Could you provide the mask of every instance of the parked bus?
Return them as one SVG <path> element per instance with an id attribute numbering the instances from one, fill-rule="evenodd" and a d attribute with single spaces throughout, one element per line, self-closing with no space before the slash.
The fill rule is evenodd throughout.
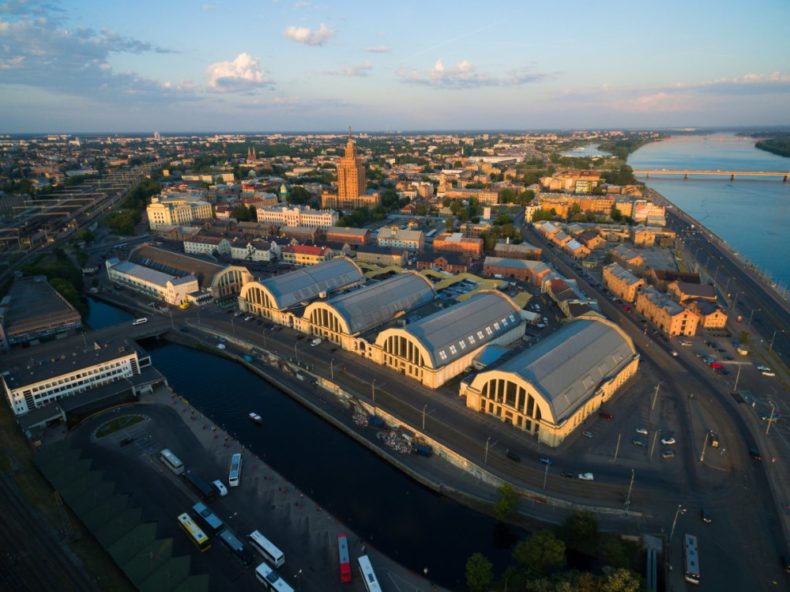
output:
<path id="1" fill-rule="evenodd" d="M 164 449 L 160 451 L 160 459 L 174 474 L 180 475 L 184 473 L 184 465 L 180 459 L 168 449 Z"/>
<path id="2" fill-rule="evenodd" d="M 211 547 L 208 536 L 204 532 L 193 520 L 187 513 L 183 513 L 178 516 L 178 521 L 180 526 L 187 534 L 201 552 L 205 552 Z"/>
<path id="3" fill-rule="evenodd" d="M 347 537 L 344 533 L 337 536 L 338 544 L 340 578 L 340 583 L 348 583 L 352 581 L 352 574 Z"/>
<path id="4" fill-rule="evenodd" d="M 218 537 L 227 548 L 245 565 L 249 565 L 253 559 L 251 552 L 249 550 L 230 529 L 227 528 L 219 533 Z"/>
<path id="5" fill-rule="evenodd" d="M 293 588 L 288 585 L 280 576 L 265 563 L 258 565 L 255 571 L 256 579 L 263 584 L 266 590 L 274 592 L 294 592 Z"/>
<path id="6" fill-rule="evenodd" d="M 201 502 L 194 504 L 192 508 L 194 512 L 198 515 L 202 522 L 208 527 L 212 534 L 216 534 L 222 530 L 224 526 L 223 522 L 214 512 Z"/>
<path id="7" fill-rule="evenodd" d="M 242 467 L 242 457 L 241 453 L 235 453 L 232 455 L 229 473 L 229 484 L 231 487 L 235 487 L 239 485 L 241 475 Z"/>
<path id="8" fill-rule="evenodd" d="M 217 490 L 201 477 L 192 471 L 188 469 L 183 475 L 187 481 L 195 490 L 198 493 L 205 499 L 209 500 L 216 497 Z"/>
<path id="9" fill-rule="evenodd" d="M 382 588 L 379 584 L 371 563 L 367 555 L 358 557 L 358 562 L 364 583 L 367 592 L 382 592 Z"/>
<path id="10" fill-rule="evenodd" d="M 263 535 L 263 534 L 256 530 L 248 535 L 251 545 L 268 563 L 277 568 L 283 566 L 285 559 L 284 553 Z"/>
<path id="11" fill-rule="evenodd" d="M 700 581 L 699 555 L 698 550 L 697 539 L 695 535 L 686 534 L 684 538 L 685 572 L 684 579 L 691 584 L 699 585 Z"/>

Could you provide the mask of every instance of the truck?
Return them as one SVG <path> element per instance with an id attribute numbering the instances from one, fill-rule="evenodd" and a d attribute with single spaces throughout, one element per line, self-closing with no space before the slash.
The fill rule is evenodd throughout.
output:
<path id="1" fill-rule="evenodd" d="M 205 499 L 210 500 L 217 496 L 217 490 L 201 477 L 189 469 L 183 475 L 185 479 L 199 495 Z"/>
<path id="2" fill-rule="evenodd" d="M 372 427 L 379 428 L 386 428 L 387 425 L 383 418 L 377 415 L 370 415 L 368 418 L 368 425 Z"/>
<path id="3" fill-rule="evenodd" d="M 433 453 L 432 447 L 427 444 L 419 442 L 412 442 L 412 452 L 417 455 L 426 457 L 427 458 L 431 457 Z"/>

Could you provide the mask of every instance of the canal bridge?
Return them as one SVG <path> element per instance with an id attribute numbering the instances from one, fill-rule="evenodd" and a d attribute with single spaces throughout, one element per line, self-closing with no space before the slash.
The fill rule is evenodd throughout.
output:
<path id="1" fill-rule="evenodd" d="M 702 169 L 698 170 L 686 169 L 633 169 L 633 175 L 642 175 L 649 179 L 652 176 L 683 176 L 684 180 L 691 176 L 729 176 L 731 181 L 734 181 L 738 176 L 782 178 L 782 182 L 787 183 L 790 172 L 776 171 L 760 171 L 738 170 L 716 170 Z"/>

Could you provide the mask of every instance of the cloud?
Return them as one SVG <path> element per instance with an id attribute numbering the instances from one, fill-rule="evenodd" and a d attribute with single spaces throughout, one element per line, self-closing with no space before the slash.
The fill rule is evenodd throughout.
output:
<path id="1" fill-rule="evenodd" d="M 391 48 L 390 47 L 382 46 L 377 46 L 373 47 L 369 47 L 364 49 L 365 52 L 370 53 L 382 54 L 391 52 Z"/>
<path id="2" fill-rule="evenodd" d="M 617 100 L 613 104 L 618 110 L 636 112 L 686 112 L 696 110 L 700 107 L 688 96 L 681 96 L 666 92 L 657 92 L 655 93 L 641 95 L 631 99 Z"/>
<path id="3" fill-rule="evenodd" d="M 365 63 L 353 66 L 347 67 L 332 71 L 327 71 L 326 74 L 335 76 L 358 77 L 367 77 L 374 67 L 370 62 L 365 62 Z"/>
<path id="4" fill-rule="evenodd" d="M 274 86 L 273 82 L 261 67 L 259 61 L 246 53 L 241 53 L 233 61 L 223 61 L 212 64 L 207 68 L 207 83 L 210 90 L 216 92 L 249 92 L 259 88 Z"/>
<path id="5" fill-rule="evenodd" d="M 306 27 L 301 27 L 291 26 L 287 28 L 284 34 L 286 38 L 290 39 L 296 42 L 311 46 L 320 46 L 335 35 L 335 31 L 329 27 L 322 23 L 316 31 Z"/>
<path id="6" fill-rule="evenodd" d="M 403 82 L 440 88 L 457 89 L 464 89 L 491 86 L 519 86 L 543 79 L 546 75 L 535 73 L 513 72 L 505 76 L 495 76 L 479 72 L 475 66 L 467 60 L 463 60 L 451 67 L 446 66 L 440 58 L 428 72 L 401 69 L 397 73 Z"/>
<path id="7" fill-rule="evenodd" d="M 131 73 L 115 72 L 109 62 L 114 54 L 172 53 L 172 50 L 107 30 L 96 31 L 90 28 L 68 28 L 58 9 L 41 2 L 8 2 L 0 6 L 9 19 L 0 22 L 0 83 L 25 85 L 88 98 L 101 98 L 121 101 L 125 99 L 144 100 L 194 98 L 194 93 L 177 84 L 167 88 L 159 82 Z"/>

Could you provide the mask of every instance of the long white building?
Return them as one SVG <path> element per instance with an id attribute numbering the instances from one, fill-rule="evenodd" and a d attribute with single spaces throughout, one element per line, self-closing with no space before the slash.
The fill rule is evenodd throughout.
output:
<path id="1" fill-rule="evenodd" d="M 141 355 L 130 340 L 118 339 L 106 343 L 90 342 L 66 349 L 53 344 L 48 348 L 34 350 L 32 355 L 27 351 L 4 361 L 5 370 L 0 376 L 0 380 L 10 406 L 16 416 L 24 415 L 30 411 L 54 401 L 93 389 L 103 385 L 141 374 L 141 369 L 151 365 L 150 356 Z"/>
<path id="2" fill-rule="evenodd" d="M 116 258 L 106 260 L 106 267 L 110 281 L 116 284 L 169 304 L 176 305 L 189 301 L 188 295 L 199 292 L 200 287 L 197 277 L 190 275 L 178 277 L 127 261 L 122 262 Z"/>
<path id="3" fill-rule="evenodd" d="M 338 213 L 332 209 L 324 210 L 317 210 L 304 206 L 280 206 L 276 207 L 262 207 L 256 209 L 257 221 L 260 223 L 269 223 L 281 226 L 303 226 L 325 228 L 335 226 L 339 218 Z"/>

